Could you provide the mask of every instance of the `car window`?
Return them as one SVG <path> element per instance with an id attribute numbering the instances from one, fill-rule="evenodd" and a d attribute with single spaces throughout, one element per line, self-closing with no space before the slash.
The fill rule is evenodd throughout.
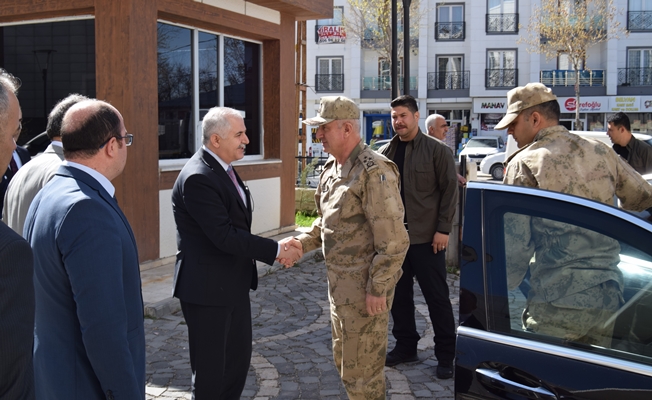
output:
<path id="1" fill-rule="evenodd" d="M 482 139 L 478 138 L 474 138 L 470 140 L 467 143 L 466 147 L 473 148 L 482 148 L 480 147 L 489 148 L 495 148 L 497 147 L 497 143 L 496 139 L 492 138 L 488 138 Z"/>
<path id="2" fill-rule="evenodd" d="M 489 330 L 529 339 L 580 349 L 652 365 L 652 231 L 652 226 L 615 209 L 599 204 L 596 209 L 585 206 L 598 204 L 577 197 L 577 203 L 547 198 L 491 192 L 486 198 L 485 226 L 487 269 Z"/>

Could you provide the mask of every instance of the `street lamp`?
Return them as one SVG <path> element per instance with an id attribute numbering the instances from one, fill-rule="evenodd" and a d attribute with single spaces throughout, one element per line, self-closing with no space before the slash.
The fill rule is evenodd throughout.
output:
<path id="1" fill-rule="evenodd" d="M 47 79 L 48 69 L 51 58 L 52 53 L 56 52 L 56 50 L 50 49 L 43 49 L 39 50 L 33 50 L 39 68 L 42 72 L 43 86 L 43 100 L 44 116 L 47 120 L 48 113 L 47 104 Z M 43 67 L 41 67 L 41 57 L 45 58 Z"/>
<path id="2" fill-rule="evenodd" d="M 392 26 L 392 46 L 391 69 L 392 90 L 391 93 L 392 99 L 398 97 L 398 89 L 399 85 L 398 74 L 398 21 L 397 2 L 400 0 L 391 0 L 392 4 L 391 10 Z M 410 67 L 409 59 L 410 55 L 409 18 L 409 9 L 411 4 L 411 0 L 401 0 L 403 5 L 404 54 L 403 63 L 404 80 L 403 83 L 403 95 L 409 94 L 410 88 L 410 79 L 409 75 Z"/>

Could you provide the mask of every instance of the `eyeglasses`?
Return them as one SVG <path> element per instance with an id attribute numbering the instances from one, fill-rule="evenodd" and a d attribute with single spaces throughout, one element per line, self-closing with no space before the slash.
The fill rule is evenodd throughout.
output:
<path id="1" fill-rule="evenodd" d="M 125 140 L 125 145 L 130 147 L 133 142 L 133 135 L 128 133 L 124 136 L 112 136 L 103 143 L 99 148 L 100 149 L 104 147 L 112 138 L 116 138 L 116 140 Z"/>

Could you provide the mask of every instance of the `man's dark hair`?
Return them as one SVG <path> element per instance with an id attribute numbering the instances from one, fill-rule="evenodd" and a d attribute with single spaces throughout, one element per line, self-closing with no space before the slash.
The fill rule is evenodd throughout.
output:
<path id="1" fill-rule="evenodd" d="M 628 117 L 625 113 L 621 112 L 617 112 L 607 118 L 607 122 L 610 123 L 615 126 L 621 126 L 627 130 L 629 132 L 631 132 L 631 126 L 630 121 Z"/>
<path id="2" fill-rule="evenodd" d="M 530 115 L 535 111 L 542 115 L 545 118 L 549 120 L 559 122 L 561 112 L 559 104 L 557 100 L 553 100 L 551 101 L 545 102 L 527 109 L 528 114 L 525 117 L 529 119 Z"/>
<path id="3" fill-rule="evenodd" d="M 47 135 L 50 140 L 60 136 L 61 124 L 64 116 L 68 109 L 79 102 L 85 100 L 90 100 L 87 97 L 79 94 L 71 94 L 58 102 L 53 108 L 48 117 L 47 127 L 46 129 Z"/>
<path id="4" fill-rule="evenodd" d="M 390 104 L 392 108 L 402 106 L 408 108 L 409 111 L 414 114 L 418 111 L 417 103 L 414 97 L 410 95 L 402 95 L 393 100 Z"/>
<path id="5" fill-rule="evenodd" d="M 61 137 L 64 150 L 64 156 L 66 159 L 73 158 L 88 158 L 93 156 L 98 153 L 100 147 L 113 137 L 121 137 L 120 123 L 120 119 L 116 111 L 106 103 L 100 102 L 100 103 L 90 116 L 88 116 L 84 121 L 61 124 Z"/>

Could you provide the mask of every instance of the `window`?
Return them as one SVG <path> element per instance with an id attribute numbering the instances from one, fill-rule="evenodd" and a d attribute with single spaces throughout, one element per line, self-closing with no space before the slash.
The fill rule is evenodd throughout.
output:
<path id="1" fill-rule="evenodd" d="M 557 60 L 558 68 L 556 69 L 563 70 L 575 70 L 574 66 L 571 61 L 569 56 L 568 53 L 567 53 L 561 52 L 563 53 L 559 53 Z M 584 69 L 584 60 L 580 61 L 579 69 L 580 71 Z"/>
<path id="2" fill-rule="evenodd" d="M 0 66 L 20 79 L 22 83 L 19 93 L 19 97 L 22 114 L 22 131 L 18 141 L 22 145 L 45 130 L 48 116 L 53 106 L 71 93 L 78 93 L 92 98 L 96 97 L 95 46 L 95 21 L 91 19 L 41 23 L 35 23 L 0 27 Z"/>
<path id="3" fill-rule="evenodd" d="M 627 82 L 632 86 L 643 86 L 652 85 L 652 48 L 645 48 L 641 49 L 628 49 L 627 56 Z"/>
<path id="4" fill-rule="evenodd" d="M 335 58 L 319 57 L 317 61 L 318 72 L 315 81 L 315 90 L 318 92 L 341 92 L 344 90 L 343 85 L 343 58 L 339 57 Z"/>
<path id="5" fill-rule="evenodd" d="M 439 56 L 437 59 L 437 85 L 436 89 L 456 89 L 467 88 L 469 87 L 464 85 L 463 56 Z"/>
<path id="6" fill-rule="evenodd" d="M 378 59 L 378 90 L 391 90 L 391 60 L 383 57 Z M 399 57 L 398 63 L 399 87 L 403 87 L 403 58 Z"/>
<path id="7" fill-rule="evenodd" d="M 343 6 L 334 6 L 333 18 L 329 19 L 322 19 L 317 21 L 317 25 L 322 26 L 326 25 L 333 26 L 338 26 L 343 25 L 342 20 L 343 22 Z"/>
<path id="8" fill-rule="evenodd" d="M 435 40 L 465 40 L 464 5 L 443 5 L 437 7 L 437 21 L 435 25 Z"/>
<path id="9" fill-rule="evenodd" d="M 505 88 L 517 86 L 516 52 L 516 50 L 487 50 L 486 88 Z"/>
<path id="10" fill-rule="evenodd" d="M 247 156 L 262 156 L 261 55 L 261 48 L 260 44 L 164 23 L 158 23 L 158 84 L 159 106 L 159 157 L 163 159 L 186 158 L 191 156 L 202 144 L 201 120 L 210 108 L 217 106 L 231 107 L 243 112 L 248 137 L 250 142 L 247 148 Z M 197 54 L 197 67 L 193 61 L 193 54 Z"/>
<path id="11" fill-rule="evenodd" d="M 509 33 L 511 34 L 518 33 L 518 27 L 519 23 L 518 14 L 516 10 L 516 0 L 488 0 L 487 9 L 486 32 L 491 34 L 500 33 Z"/>

